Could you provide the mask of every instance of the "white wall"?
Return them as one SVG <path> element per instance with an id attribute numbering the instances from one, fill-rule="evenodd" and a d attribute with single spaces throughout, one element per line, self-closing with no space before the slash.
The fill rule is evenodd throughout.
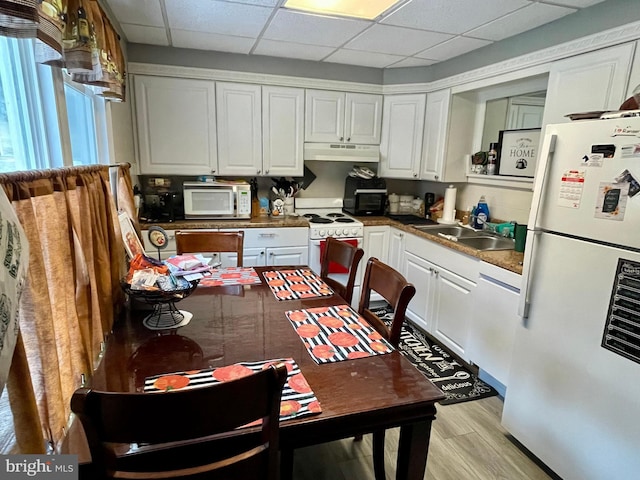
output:
<path id="1" fill-rule="evenodd" d="M 486 185 L 466 184 L 457 184 L 458 189 L 456 200 L 456 208 L 459 210 L 466 210 L 471 206 L 477 205 L 478 201 L 482 195 L 484 195 L 490 210 L 490 219 L 497 219 L 507 221 L 515 221 L 519 223 L 526 224 L 528 220 L 529 213 L 532 196 L 532 191 L 528 190 L 519 190 L 501 187 L 495 187 Z"/>

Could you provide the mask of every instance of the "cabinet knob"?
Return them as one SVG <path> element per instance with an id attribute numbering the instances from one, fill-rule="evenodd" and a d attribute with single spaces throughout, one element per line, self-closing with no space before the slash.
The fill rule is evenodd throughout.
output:
<path id="1" fill-rule="evenodd" d="M 437 175 L 435 175 L 434 178 L 436 180 L 438 180 L 439 176 Z"/>
<path id="2" fill-rule="evenodd" d="M 274 256 L 274 252 L 270 252 L 270 254 L 269 254 L 271 257 Z"/>
<path id="3" fill-rule="evenodd" d="M 343 141 L 344 139 L 345 138 L 341 136 L 340 139 L 340 141 Z"/>
<path id="4" fill-rule="evenodd" d="M 264 250 L 263 252 L 262 250 L 260 253 L 261 256 L 264 256 L 265 254 Z"/>
<path id="5" fill-rule="evenodd" d="M 403 238 L 404 236 L 404 234 L 402 233 L 398 235 L 400 236 L 398 237 Z"/>
<path id="6" fill-rule="evenodd" d="M 350 137 L 348 137 L 347 140 L 347 142 L 350 142 Z"/>
<path id="7" fill-rule="evenodd" d="M 416 172 L 415 174 L 414 172 L 413 177 L 417 177 L 418 176 Z"/>
<path id="8" fill-rule="evenodd" d="M 269 170 L 265 170 L 265 174 L 269 174 Z"/>
<path id="9" fill-rule="evenodd" d="M 216 173 L 216 170 L 211 170 L 211 173 L 214 174 Z"/>
<path id="10" fill-rule="evenodd" d="M 260 174 L 261 172 L 261 170 L 257 170 L 257 174 Z"/>

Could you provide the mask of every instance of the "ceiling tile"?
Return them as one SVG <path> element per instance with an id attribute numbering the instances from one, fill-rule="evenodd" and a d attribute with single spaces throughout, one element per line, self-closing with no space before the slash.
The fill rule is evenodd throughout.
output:
<path id="1" fill-rule="evenodd" d="M 272 7 L 276 6 L 279 2 L 279 0 L 231 0 L 237 3 L 242 3 L 252 5 L 265 6 Z"/>
<path id="2" fill-rule="evenodd" d="M 433 32 L 429 32 L 386 25 L 375 25 L 348 43 L 344 47 L 354 50 L 359 50 L 389 54 L 404 55 L 410 55 L 451 38 L 451 35 Z"/>
<path id="3" fill-rule="evenodd" d="M 109 0 L 109 6 L 115 16 L 119 19 L 120 23 L 125 23 L 151 26 L 164 27 L 164 22 L 160 5 L 160 0 Z"/>
<path id="4" fill-rule="evenodd" d="M 433 60 L 411 57 L 407 57 L 399 62 L 391 65 L 386 68 L 416 67 L 423 66 L 428 66 L 438 62 Z"/>
<path id="5" fill-rule="evenodd" d="M 605 0 L 538 0 L 542 3 L 546 3 L 547 1 L 552 4 L 556 5 L 565 6 L 571 7 L 584 8 L 603 2 Z"/>
<path id="6" fill-rule="evenodd" d="M 173 47 L 186 48 L 246 54 L 250 52 L 256 40 L 251 38 L 199 32 L 195 32 L 173 29 L 171 31 Z"/>
<path id="7" fill-rule="evenodd" d="M 126 24 L 121 22 L 121 26 L 128 41 L 132 43 L 136 43 L 168 46 L 169 44 L 165 27 L 156 27 Z"/>
<path id="8" fill-rule="evenodd" d="M 423 58 L 442 61 L 468 52 L 485 46 L 492 43 L 489 41 L 459 36 L 418 53 L 415 56 Z"/>
<path id="9" fill-rule="evenodd" d="M 280 9 L 276 14 L 263 35 L 265 39 L 293 42 L 302 42 L 315 45 L 339 47 L 372 24 L 367 21 L 322 16 Z"/>
<path id="10" fill-rule="evenodd" d="M 266 7 L 235 3 L 212 0 L 167 0 L 166 5 L 167 14 L 170 27 L 182 30 L 257 38 L 270 16 L 273 9 Z"/>
<path id="11" fill-rule="evenodd" d="M 328 57 L 325 61 L 328 62 L 344 64 L 357 65 L 378 68 L 384 68 L 389 65 L 398 62 L 404 58 L 401 56 L 384 54 L 344 49 L 340 49 Z"/>
<path id="12" fill-rule="evenodd" d="M 467 32 L 467 35 L 474 37 L 497 41 L 501 40 L 537 27 L 567 15 L 575 12 L 574 9 L 545 4 L 537 3 L 530 6 L 512 13 L 495 21 L 473 30 Z"/>
<path id="13" fill-rule="evenodd" d="M 529 0 L 412 0 L 385 18 L 380 23 L 448 33 L 460 34 L 484 24 L 508 13 L 530 4 Z"/>
<path id="14" fill-rule="evenodd" d="M 305 45 L 297 43 L 284 42 L 262 39 L 258 44 L 253 53 L 258 55 L 262 55 L 318 61 L 321 60 L 336 49 L 331 47 L 312 45 Z"/>

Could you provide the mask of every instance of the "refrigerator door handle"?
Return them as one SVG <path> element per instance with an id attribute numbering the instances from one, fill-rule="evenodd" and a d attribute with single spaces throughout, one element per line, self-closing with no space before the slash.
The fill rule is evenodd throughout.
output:
<path id="1" fill-rule="evenodd" d="M 532 201 L 528 224 L 529 228 L 527 232 L 526 247 L 524 252 L 523 271 L 521 290 L 518 308 L 518 315 L 522 317 L 523 321 L 528 317 L 530 302 L 530 287 L 535 265 L 535 253 L 537 237 L 541 232 L 538 222 L 542 202 L 543 192 L 543 188 L 551 160 L 555 147 L 557 134 L 547 133 L 544 138 L 541 151 L 540 162 L 536 171 Z"/>
<path id="2" fill-rule="evenodd" d="M 552 153 L 554 153 L 557 136 L 556 134 L 547 133 L 544 138 L 542 145 L 540 157 L 539 158 L 540 162 L 536 171 L 534 184 L 532 201 L 528 223 L 529 229 L 537 229 L 538 225 L 538 219 L 542 202 L 543 188 L 549 165 L 551 162 Z"/>
<path id="3" fill-rule="evenodd" d="M 530 302 L 530 287 L 533 274 L 535 258 L 535 253 L 537 237 L 542 233 L 540 230 L 528 230 L 527 233 L 526 243 L 527 247 L 525 248 L 524 257 L 522 279 L 518 308 L 518 315 L 523 318 L 523 323 L 526 324 L 525 318 L 528 318 Z"/>

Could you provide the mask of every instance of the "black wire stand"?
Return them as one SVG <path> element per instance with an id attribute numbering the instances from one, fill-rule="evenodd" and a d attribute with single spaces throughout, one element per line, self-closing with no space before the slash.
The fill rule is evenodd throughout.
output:
<path id="1" fill-rule="evenodd" d="M 166 291 L 162 290 L 142 290 L 132 289 L 128 283 L 122 282 L 122 288 L 128 295 L 143 302 L 153 306 L 153 312 L 146 316 L 143 320 L 143 325 L 151 330 L 157 330 L 174 329 L 187 325 L 193 316 L 190 312 L 178 309 L 175 304 L 187 297 L 194 291 L 200 280 L 189 281 L 189 287 Z"/>

